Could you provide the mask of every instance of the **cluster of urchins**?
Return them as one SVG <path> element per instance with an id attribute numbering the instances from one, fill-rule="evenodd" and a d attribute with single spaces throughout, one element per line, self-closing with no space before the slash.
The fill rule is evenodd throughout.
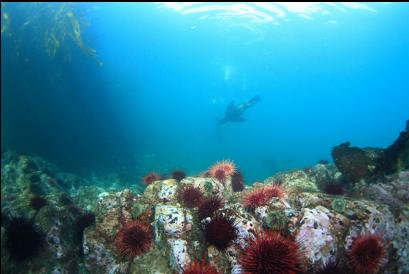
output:
<path id="1" fill-rule="evenodd" d="M 258 232 L 255 237 L 249 239 L 246 247 L 242 251 L 238 261 L 243 273 L 268 273 L 289 274 L 304 273 L 303 268 L 306 258 L 299 242 L 279 231 L 267 230 Z M 201 221 L 204 239 L 220 251 L 225 251 L 236 239 L 238 235 L 236 220 L 231 211 L 221 210 L 224 205 L 223 199 L 218 196 L 205 197 L 199 189 L 192 186 L 186 186 L 179 191 L 178 200 L 187 208 L 197 208 L 197 216 Z M 346 269 L 342 269 L 336 262 L 328 264 L 324 268 L 317 271 L 307 273 L 356 273 L 371 274 L 378 273 L 380 269 L 386 262 L 386 247 L 382 235 L 365 234 L 356 238 L 347 254 L 349 265 Z M 118 233 L 116 239 L 116 246 L 121 254 L 132 258 L 148 251 L 153 245 L 152 229 L 150 225 L 137 220 L 123 226 Z M 260 206 L 265 205 L 274 197 L 282 200 L 286 196 L 282 187 L 277 185 L 258 188 L 243 194 L 242 203 L 247 210 L 251 211 Z M 222 161 L 212 166 L 203 176 L 216 178 L 219 182 L 224 183 L 230 177 L 232 181 L 232 187 L 234 191 L 240 191 L 244 189 L 243 177 L 240 172 L 236 171 L 235 165 L 230 161 Z M 184 268 L 183 274 L 199 274 L 203 273 L 214 274 L 219 273 L 215 267 L 204 260 L 194 260 Z M 149 184 L 162 178 L 155 173 L 151 173 L 145 177 L 145 182 Z M 179 181 L 186 177 L 184 173 L 180 171 L 173 172 L 173 178 Z"/>
<path id="2" fill-rule="evenodd" d="M 9 257 L 14 261 L 20 263 L 29 261 L 32 258 L 41 253 L 44 249 L 46 241 L 46 231 L 43 231 L 39 225 L 35 221 L 36 217 L 41 209 L 49 205 L 49 201 L 45 197 L 33 195 L 29 202 L 29 206 L 34 210 L 34 214 L 30 218 L 23 216 L 15 216 L 2 212 L 2 223 L 5 227 L 5 246 L 8 252 Z M 85 212 L 73 203 L 72 199 L 66 194 L 62 194 L 60 197 L 60 201 L 71 213 L 73 217 L 72 224 L 74 230 L 78 245 L 82 254 L 82 239 L 85 228 L 95 223 L 95 215 L 91 212 Z"/>
<path id="3" fill-rule="evenodd" d="M 2 209 L 1 216 L 1 223 L 5 230 L 5 248 L 10 259 L 19 264 L 27 262 L 44 251 L 46 240 L 46 235 L 47 231 L 43 231 L 40 225 L 36 222 L 36 218 L 41 210 L 50 205 L 50 201 L 46 197 L 44 188 L 47 183 L 51 185 L 55 184 L 55 179 L 49 176 L 47 182 L 44 182 L 41 177 L 42 172 L 34 161 L 26 161 L 23 171 L 28 182 L 28 189 L 30 197 L 27 202 L 26 206 L 30 208 L 34 211 L 31 217 L 21 216 L 15 216 L 15 214 Z M 95 215 L 91 212 L 87 212 L 77 206 L 68 194 L 62 193 L 59 197 L 58 202 L 66 208 L 71 214 L 71 224 L 76 234 L 76 237 L 79 248 L 81 249 L 83 232 L 85 228 L 95 223 Z"/>

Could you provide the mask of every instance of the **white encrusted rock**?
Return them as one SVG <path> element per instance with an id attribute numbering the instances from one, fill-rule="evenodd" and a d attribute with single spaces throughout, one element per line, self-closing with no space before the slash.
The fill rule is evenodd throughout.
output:
<path id="1" fill-rule="evenodd" d="M 227 180 L 224 185 L 216 180 L 216 179 L 208 177 L 187 177 L 181 181 L 182 186 L 183 185 L 192 185 L 197 188 L 199 189 L 204 193 L 211 193 L 215 195 L 219 194 L 223 194 L 223 197 L 229 189 L 227 185 L 229 180 Z"/>
<path id="2" fill-rule="evenodd" d="M 155 208 L 155 239 L 158 241 L 163 232 L 167 237 L 180 237 L 186 230 L 186 225 L 192 221 L 192 216 L 190 212 L 181 207 L 170 205 L 159 204 Z"/>
<path id="3" fill-rule="evenodd" d="M 300 222 L 301 226 L 296 237 L 305 251 L 306 257 L 310 260 L 311 264 L 321 267 L 328 263 L 333 261 L 335 258 L 337 247 L 337 241 L 331 230 L 331 223 L 328 214 L 330 213 L 329 210 L 322 206 L 318 206 L 313 209 L 306 208 L 302 210 L 303 216 Z"/>
<path id="4" fill-rule="evenodd" d="M 254 211 L 257 218 L 257 219 L 262 220 L 266 218 L 268 213 L 268 206 L 260 206 L 258 207 L 254 210 Z"/>
<path id="5" fill-rule="evenodd" d="M 394 246 L 397 250 L 398 259 L 399 263 L 399 269 L 398 273 L 401 274 L 405 273 L 409 273 L 409 215 L 403 216 L 404 215 L 401 216 L 407 220 L 402 220 L 397 226 L 397 228 L 394 241 L 392 242 Z"/>
<path id="6" fill-rule="evenodd" d="M 177 184 L 175 180 L 173 179 L 168 179 L 170 180 L 166 180 L 162 181 L 161 187 L 158 193 L 158 197 L 161 201 L 168 202 L 173 200 L 176 198 L 177 188 Z"/>
<path id="7" fill-rule="evenodd" d="M 380 206 L 376 207 L 375 208 L 375 204 L 374 204 L 364 200 L 360 201 L 354 201 L 354 210 L 360 219 L 360 220 L 355 222 L 355 223 L 349 230 L 348 234 L 345 239 L 345 249 L 349 250 L 355 238 L 363 234 L 376 234 L 383 235 L 384 240 L 388 241 L 394 238 L 396 227 L 394 219 L 392 214 L 388 208 Z"/>
<path id="8" fill-rule="evenodd" d="M 85 232 L 83 242 L 83 249 L 85 261 L 85 267 L 88 271 L 102 273 L 125 273 L 124 271 L 120 271 L 128 264 L 126 263 L 117 261 L 114 255 L 112 250 L 103 243 L 99 242 L 99 238 L 95 238 L 96 235 L 92 233 L 86 234 Z"/>
<path id="9" fill-rule="evenodd" d="M 190 259 L 189 255 L 187 251 L 187 243 L 185 240 L 181 239 L 169 239 L 168 242 L 171 251 L 170 256 L 170 262 L 172 266 L 176 271 L 181 272 L 182 272 L 185 266 L 190 263 Z"/>

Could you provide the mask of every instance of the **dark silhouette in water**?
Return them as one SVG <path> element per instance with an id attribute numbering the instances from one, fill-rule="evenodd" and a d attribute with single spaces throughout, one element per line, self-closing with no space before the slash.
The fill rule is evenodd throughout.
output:
<path id="1" fill-rule="evenodd" d="M 406 123 L 406 129 L 402 131 L 394 143 L 385 149 L 365 147 L 367 148 L 350 147 L 350 142 L 346 142 L 334 147 L 332 151 L 332 156 L 335 164 L 338 169 L 342 173 L 344 177 L 352 182 L 356 182 L 362 179 L 367 179 L 373 177 L 373 176 L 378 177 L 394 173 L 401 170 L 405 170 L 409 168 L 409 119 Z"/>
<path id="2" fill-rule="evenodd" d="M 234 103 L 234 101 L 231 102 L 226 110 L 225 116 L 224 118 L 220 120 L 218 124 L 221 125 L 225 124 L 229 122 L 244 122 L 245 120 L 246 119 L 242 117 L 243 114 L 247 109 L 255 104 L 261 100 L 259 96 L 255 96 L 247 102 L 244 103 L 237 106 Z"/>

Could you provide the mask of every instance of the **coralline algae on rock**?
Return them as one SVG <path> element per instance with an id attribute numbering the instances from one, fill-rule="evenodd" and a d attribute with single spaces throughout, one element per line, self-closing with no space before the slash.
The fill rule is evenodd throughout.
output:
<path id="1" fill-rule="evenodd" d="M 395 236 L 392 242 L 393 246 L 396 248 L 398 257 L 399 267 L 398 273 L 401 274 L 409 273 L 409 211 L 407 211 L 402 213 L 400 217 L 401 220 L 396 226 Z"/>
<path id="2" fill-rule="evenodd" d="M 85 234 L 83 241 L 83 250 L 85 261 L 85 268 L 89 271 L 93 273 L 122 273 L 120 269 L 124 268 L 124 266 L 121 267 L 121 262 L 117 261 L 113 252 L 110 245 L 107 245 L 98 238 L 98 235 L 93 233 L 89 234 Z"/>
<path id="3" fill-rule="evenodd" d="M 264 181 L 267 182 L 273 182 L 280 183 L 287 191 L 299 193 L 300 192 L 318 192 L 318 188 L 317 186 L 315 177 L 311 176 L 306 172 L 302 170 L 295 170 L 297 171 L 286 172 L 280 173 L 275 176 Z"/>
<path id="4" fill-rule="evenodd" d="M 169 180 L 165 180 L 163 181 L 159 192 L 158 193 L 158 197 L 161 201 L 168 202 L 173 200 L 176 198 L 177 188 L 177 182 L 173 179 Z"/>
<path id="5" fill-rule="evenodd" d="M 337 240 L 333 233 L 330 219 L 328 215 L 329 214 L 329 210 L 321 206 L 311 209 L 306 208 L 302 210 L 303 216 L 300 222 L 301 225 L 296 238 L 300 243 L 304 250 L 306 256 L 313 265 L 317 267 L 322 267 L 327 264 L 335 261 L 337 246 Z"/>
<path id="6" fill-rule="evenodd" d="M 180 237 L 186 230 L 186 225 L 192 221 L 192 216 L 190 212 L 184 208 L 172 205 L 159 204 L 155 208 L 155 238 L 157 241 L 160 240 L 160 235 L 162 235 L 162 231 L 167 237 Z"/>
<path id="7" fill-rule="evenodd" d="M 231 193 L 230 180 L 228 180 L 223 184 L 220 183 L 216 180 L 212 178 L 204 177 L 206 178 L 200 177 L 189 177 L 187 178 L 186 178 L 181 181 L 181 185 L 191 185 L 199 189 L 204 193 L 211 194 L 225 194 L 222 196 L 225 196 Z"/>
<path id="8" fill-rule="evenodd" d="M 186 240 L 180 239 L 169 239 L 168 242 L 171 251 L 170 256 L 170 262 L 173 268 L 177 270 L 179 272 L 181 272 L 187 264 L 189 264 L 190 260 L 189 253 L 188 255 L 187 248 L 187 244 Z"/>
<path id="9" fill-rule="evenodd" d="M 319 185 L 339 180 L 339 173 L 333 166 L 320 164 L 312 168 L 281 173 L 268 179 L 265 183 L 246 188 L 244 193 L 232 192 L 229 179 L 222 183 L 213 178 L 188 177 L 177 183 L 174 179 L 157 181 L 146 187 L 144 194 L 138 195 L 129 190 L 105 192 L 104 188 L 82 187 L 68 194 L 82 211 L 89 206 L 96 216 L 96 224 L 85 229 L 82 243 L 73 243 L 74 231 L 62 229 L 72 227 L 77 213 L 72 213 L 59 200 L 62 193 L 51 184 L 44 188 L 49 204 L 38 212 L 34 219 L 47 233 L 48 240 L 55 246 L 48 246 L 44 256 L 26 265 L 28 273 L 81 273 L 85 271 L 92 273 L 182 273 L 185 266 L 195 259 L 205 259 L 221 273 L 242 273 L 239 257 L 251 238 L 267 228 L 279 230 L 290 237 L 294 237 L 299 241 L 304 252 L 305 270 L 314 272 L 328 263 L 339 261 L 343 268 L 348 269 L 346 254 L 354 238 L 362 233 L 381 233 L 388 244 L 387 251 L 389 260 L 382 269 L 383 273 L 409 273 L 409 230 L 408 195 L 409 172 L 403 172 L 368 183 L 362 193 L 349 193 L 341 198 L 318 192 Z M 197 218 L 198 208 L 189 209 L 182 206 L 177 200 L 177 191 L 183 186 L 193 186 L 199 188 L 205 197 L 216 196 L 222 197 L 224 204 L 220 211 L 228 210 L 236 219 L 237 239 L 224 250 L 219 250 L 205 241 L 202 227 L 211 217 L 201 221 Z M 12 209 L 18 213 L 33 217 L 34 211 L 26 205 L 32 189 L 37 190 L 32 183 L 46 184 L 49 176 L 42 173 L 40 163 L 32 164 L 26 156 L 9 163 L 2 164 L 2 209 Z M 121 256 L 116 249 L 115 238 L 120 228 L 126 223 L 134 219 L 152 226 L 156 244 L 148 251 L 130 260 Z M 252 210 L 242 207 L 243 196 L 252 189 L 272 184 L 281 184 L 287 197 L 281 199 L 273 198 L 267 203 Z M 5 250 L 2 236 L 2 259 L 11 262 L 3 254 Z M 78 256 L 79 244 L 82 244 L 83 257 Z M 9 267 L 2 261 L 2 269 Z"/>

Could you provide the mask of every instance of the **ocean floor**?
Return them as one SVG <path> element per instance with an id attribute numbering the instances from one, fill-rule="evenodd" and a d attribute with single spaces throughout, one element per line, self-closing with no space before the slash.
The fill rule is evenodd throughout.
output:
<path id="1" fill-rule="evenodd" d="M 146 189 L 142 192 L 138 188 L 102 187 L 71 174 L 65 173 L 40 158 L 27 155 L 19 155 L 6 150 L 2 150 L 1 179 L 2 224 L 1 229 L 1 273 L 8 273 L 334 273 L 409 273 L 409 185 L 408 154 L 408 128 L 388 149 L 355 148 L 346 143 L 333 148 L 334 164 L 323 162 L 307 168 L 282 172 L 250 186 L 244 184 L 243 179 L 232 161 L 222 161 L 215 164 L 202 174 L 188 177 L 182 172 L 176 172 L 168 178 L 159 178 L 152 175 L 145 177 Z"/>

